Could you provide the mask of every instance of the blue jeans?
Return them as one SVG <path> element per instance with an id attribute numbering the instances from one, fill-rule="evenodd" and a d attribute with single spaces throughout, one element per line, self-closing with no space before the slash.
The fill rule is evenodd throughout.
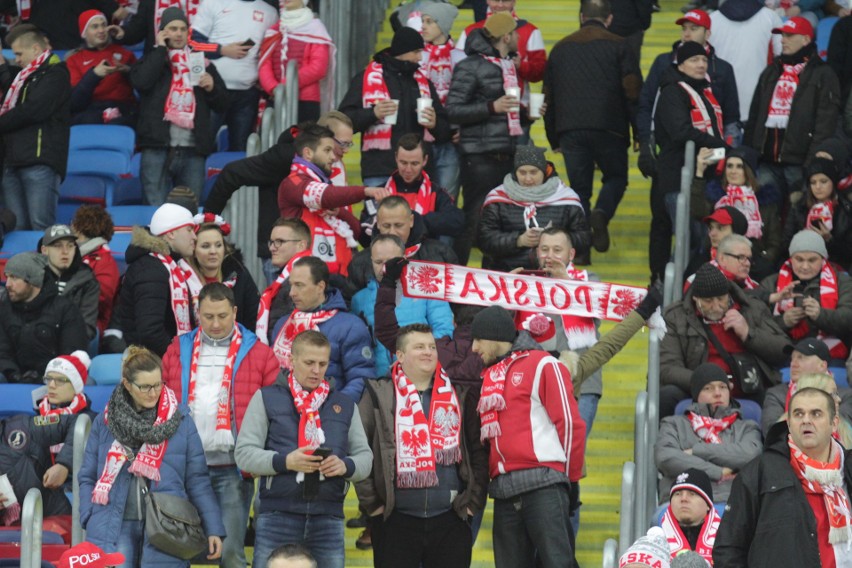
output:
<path id="1" fill-rule="evenodd" d="M 59 196 L 60 176 L 52 167 L 45 165 L 35 165 L 24 167 L 4 167 L 2 182 L 3 198 L 6 207 L 14 213 L 17 219 L 16 230 L 43 230 L 55 223 L 55 217 Z"/>
<path id="2" fill-rule="evenodd" d="M 147 205 L 159 206 L 164 203 L 168 194 L 174 186 L 181 185 L 189 187 L 200 199 L 206 175 L 205 166 L 205 158 L 197 154 L 194 148 L 188 147 L 173 147 L 171 148 L 151 148 L 143 149 L 141 153 L 140 175 L 143 191 L 143 197 Z"/>
<path id="3" fill-rule="evenodd" d="M 139 566 L 142 558 L 142 552 L 145 538 L 144 521 L 123 520 L 122 523 L 122 528 L 117 545 L 117 552 L 123 553 L 125 561 L 120 568 L 135 568 Z"/>
<path id="4" fill-rule="evenodd" d="M 247 138 L 252 132 L 257 119 L 257 115 L 260 93 L 259 89 L 255 88 L 244 90 L 227 90 L 230 102 L 224 114 L 211 112 L 212 131 L 217 132 L 224 123 L 228 128 L 228 152 L 246 151 Z"/>
<path id="5" fill-rule="evenodd" d="M 244 543 L 251 503 L 254 492 L 254 483 L 252 479 L 244 479 L 235 467 L 212 467 L 208 468 L 209 477 L 220 508 L 227 535 L 224 541 L 222 557 L 220 565 L 227 568 L 245 568 L 246 562 Z"/>
<path id="6" fill-rule="evenodd" d="M 602 173 L 602 184 L 594 209 L 601 209 L 606 215 L 607 219 L 612 219 L 626 190 L 628 180 L 627 139 L 611 132 L 592 130 L 572 130 L 561 134 L 560 145 L 571 187 L 579 196 L 587 216 L 592 212 L 591 201 L 594 181 L 595 165 L 599 167 Z"/>
<path id="7" fill-rule="evenodd" d="M 459 162 L 459 156 L 455 146 L 451 141 L 443 144 L 437 144 L 432 147 L 432 156 L 437 184 L 449 194 L 457 202 L 460 188 Z"/>
<path id="8" fill-rule="evenodd" d="M 562 568 L 574 566 L 574 551 L 571 544 L 572 534 L 569 519 L 570 501 L 568 484 L 549 486 L 522 494 L 510 499 L 494 499 L 493 542 L 495 568 Z"/>
<path id="9" fill-rule="evenodd" d="M 255 528 L 256 533 L 254 553 L 253 568 L 265 568 L 269 556 L 274 549 L 284 544 L 298 543 L 307 547 L 317 562 L 318 568 L 344 568 L 345 555 L 344 532 L 344 518 L 330 515 L 294 514 L 283 512 L 266 512 L 257 514 Z"/>

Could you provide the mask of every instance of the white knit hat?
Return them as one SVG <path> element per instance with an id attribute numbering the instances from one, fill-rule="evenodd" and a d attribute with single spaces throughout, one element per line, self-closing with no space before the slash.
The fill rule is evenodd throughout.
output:
<path id="1" fill-rule="evenodd" d="M 153 215 L 150 224 L 150 230 L 153 235 L 158 236 L 188 225 L 193 226 L 194 222 L 192 213 L 184 207 L 171 203 L 167 203 L 160 206 Z"/>
<path id="2" fill-rule="evenodd" d="M 670 568 L 671 559 L 669 546 L 663 529 L 655 526 L 650 528 L 645 536 L 641 537 L 635 541 L 621 557 L 619 561 L 619 567 L 621 568 L 632 564 L 636 564 L 653 568 Z"/>
<path id="3" fill-rule="evenodd" d="M 78 350 L 69 355 L 61 355 L 51 360 L 46 366 L 45 373 L 54 372 L 65 376 L 70 380 L 77 394 L 81 393 L 88 377 L 88 369 L 91 363 L 90 356 L 84 351 Z"/>

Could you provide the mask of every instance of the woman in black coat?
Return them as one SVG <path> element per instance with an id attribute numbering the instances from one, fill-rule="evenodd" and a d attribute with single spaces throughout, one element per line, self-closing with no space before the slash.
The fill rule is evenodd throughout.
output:
<path id="1" fill-rule="evenodd" d="M 552 164 L 546 161 L 543 149 L 532 146 L 519 146 L 515 153 L 514 172 L 504 177 L 504 183 L 490 192 L 487 196 L 482 210 L 477 239 L 483 255 L 482 267 L 494 270 L 509 271 L 518 268 L 538 270 L 539 266 L 535 252 L 542 229 L 550 227 L 563 228 L 569 233 L 572 243 L 579 255 L 588 251 L 591 240 L 591 232 L 578 195 L 560 180 Z"/>

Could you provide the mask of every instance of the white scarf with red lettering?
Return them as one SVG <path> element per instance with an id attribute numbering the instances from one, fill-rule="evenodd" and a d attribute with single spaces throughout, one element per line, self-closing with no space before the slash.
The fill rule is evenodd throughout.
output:
<path id="1" fill-rule="evenodd" d="M 721 518 L 714 507 L 710 506 L 699 533 L 694 552 L 701 556 L 712 566 L 712 552 Z M 683 552 L 693 550 L 690 545 L 673 513 L 671 504 L 664 513 L 661 525 L 667 537 L 672 559 Z"/>
<path id="2" fill-rule="evenodd" d="M 115 481 L 131 451 L 123 446 L 120 442 L 114 439 L 108 451 L 104 467 L 92 493 L 92 502 L 98 504 L 105 505 L 109 504 L 109 494 Z M 160 469 L 169 441 L 167 439 L 158 444 L 143 444 L 137 453 L 128 471 L 133 474 L 145 477 L 153 481 L 160 482 Z M 169 420 L 178 409 L 178 405 L 175 393 L 169 387 L 164 386 L 161 394 L 156 418 L 152 426 L 158 426 Z M 109 410 L 108 406 L 104 413 L 104 424 L 108 423 Z"/>
<path id="3" fill-rule="evenodd" d="M 313 450 L 321 446 L 325 441 L 325 436 L 322 428 L 319 411 L 326 400 L 330 391 L 330 384 L 324 379 L 317 388 L 310 392 L 304 389 L 293 376 L 290 372 L 288 378 L 288 385 L 300 418 L 298 430 L 298 447 L 309 447 Z"/>
<path id="4" fill-rule="evenodd" d="M 370 61 L 364 73 L 362 83 L 362 104 L 363 108 L 369 108 L 383 100 L 392 99 L 383 75 L 383 68 L 381 64 L 375 61 Z M 391 150 L 392 125 L 384 123 L 384 118 L 378 123 L 373 125 L 362 133 L 362 151 L 377 150 Z M 414 78 L 417 84 L 421 98 L 431 98 L 431 92 L 428 78 L 422 70 L 418 69 L 414 74 Z M 424 128 L 424 140 L 431 142 L 435 140 L 428 129 Z"/>
<path id="5" fill-rule="evenodd" d="M 172 310 L 174 314 L 178 336 L 179 335 L 190 332 L 192 328 L 190 312 L 190 306 L 191 298 L 187 283 L 188 279 L 188 273 L 174 261 L 171 256 L 166 256 L 151 251 L 150 255 L 161 261 L 169 273 L 170 294 Z"/>
<path id="6" fill-rule="evenodd" d="M 320 215 L 336 235 L 344 239 L 348 247 L 355 248 L 358 244 L 354 237 L 354 233 L 349 225 L 331 212 L 322 208 L 322 196 L 330 185 L 317 174 L 314 170 L 303 163 L 303 159 L 296 157 L 291 166 L 291 172 L 306 176 L 312 179 L 305 188 L 302 200 L 305 206 L 314 213 Z"/>
<path id="7" fill-rule="evenodd" d="M 499 422 L 499 412 L 506 408 L 506 403 L 504 395 L 506 375 L 509 368 L 514 362 L 528 355 L 530 351 L 515 351 L 498 363 L 487 368 L 480 374 L 483 381 L 481 389 L 481 397 L 477 407 L 481 422 L 481 438 L 483 442 L 487 439 L 495 438 L 503 434 Z"/>
<path id="8" fill-rule="evenodd" d="M 762 237 L 762 231 L 763 223 L 759 209 L 759 203 L 753 190 L 748 186 L 733 185 L 729 184 L 726 189 L 726 193 L 715 205 L 715 209 L 727 206 L 731 206 L 743 213 L 748 222 L 748 226 L 746 236 L 751 239 L 758 239 Z"/>
<path id="9" fill-rule="evenodd" d="M 483 58 L 496 65 L 501 69 L 502 74 L 504 91 L 510 88 L 514 88 L 519 87 L 517 73 L 513 61 L 509 59 L 490 56 L 481 54 Z M 519 111 L 507 112 L 508 129 L 511 136 L 519 136 L 523 134 L 523 130 L 521 126 Z"/>
<path id="10" fill-rule="evenodd" d="M 799 75 L 807 63 L 807 59 L 801 63 L 794 65 L 782 64 L 783 71 L 775 85 L 769 107 L 767 118 L 765 124 L 766 128 L 786 129 L 789 121 L 789 116 L 793 101 L 799 82 Z"/>
<path id="11" fill-rule="evenodd" d="M 435 203 L 433 195 L 431 179 L 424 170 L 422 173 L 422 180 L 413 209 L 417 214 L 424 215 L 434 211 Z M 398 195 L 398 190 L 393 173 L 389 178 L 385 186 L 391 193 L 391 195 Z"/>
<path id="12" fill-rule="evenodd" d="M 704 96 L 713 108 L 714 117 L 711 117 L 709 112 L 699 94 L 687 82 L 681 81 L 678 84 L 686 91 L 691 100 L 691 106 L 690 115 L 693 127 L 705 133 L 713 134 L 714 120 L 715 119 L 716 134 L 721 136 L 724 131 L 723 126 L 722 109 L 709 86 L 703 89 Z"/>
<path id="13" fill-rule="evenodd" d="M 289 276 L 294 263 L 299 259 L 311 255 L 311 250 L 306 250 L 298 253 L 291 258 L 286 264 L 274 282 L 266 288 L 260 297 L 255 332 L 259 341 L 266 345 L 269 345 L 268 332 L 269 334 L 269 320 L 272 302 Z"/>
<path id="14" fill-rule="evenodd" d="M 172 49 L 167 52 L 172 72 L 172 79 L 164 107 L 164 120 L 182 128 L 190 130 L 194 128 L 194 120 L 196 109 L 196 101 L 193 87 L 190 81 L 190 71 L 188 57 L 191 51 L 188 46 L 181 49 Z"/>
<path id="15" fill-rule="evenodd" d="M 186 16 L 190 26 L 194 17 L 197 13 L 202 0 L 155 0 L 154 30 L 159 30 L 163 12 L 170 7 L 176 7 L 182 10 Z"/>
<path id="16" fill-rule="evenodd" d="M 48 49 L 38 56 L 17 74 L 7 92 L 0 108 L 0 117 L 17 105 L 20 92 L 24 84 L 31 75 L 45 62 L 49 59 L 52 54 L 51 50 Z"/>
<path id="17" fill-rule="evenodd" d="M 235 443 L 231 426 L 231 415 L 230 408 L 231 392 L 236 358 L 242 343 L 242 335 L 239 326 L 235 325 L 222 376 L 219 395 L 217 399 L 217 409 L 216 428 L 208 450 L 222 452 L 231 450 Z M 196 379 L 198 374 L 198 364 L 201 348 L 202 331 L 199 329 L 196 334 L 190 361 L 188 396 L 187 405 L 192 408 L 195 398 Z"/>
<path id="18" fill-rule="evenodd" d="M 305 312 L 298 310 L 294 310 L 288 318 L 278 335 L 273 346 L 273 350 L 282 368 L 292 368 L 292 345 L 293 341 L 298 334 L 307 330 L 314 330 L 319 331 L 319 324 L 329 320 L 337 314 L 339 310 L 334 309 L 330 310 L 319 310 L 312 312 Z"/>
<path id="19" fill-rule="evenodd" d="M 739 415 L 736 413 L 731 414 L 722 418 L 716 418 L 699 414 L 688 410 L 686 414 L 694 433 L 706 443 L 711 444 L 722 444 L 719 434 L 728 428 L 738 419 Z"/>
<path id="20" fill-rule="evenodd" d="M 810 229 L 814 228 L 814 222 L 818 220 L 826 230 L 833 231 L 833 214 L 835 207 L 835 202 L 829 199 L 827 201 L 816 203 L 809 209 L 806 222 L 806 228 Z"/>
<path id="21" fill-rule="evenodd" d="M 421 64 L 421 68 L 434 86 L 437 94 L 442 104 L 445 105 L 449 90 L 453 70 L 453 66 L 451 54 L 455 46 L 452 39 L 448 38 L 447 42 L 441 45 L 435 45 L 430 43 L 426 43 L 424 49 L 423 60 Z"/>
<path id="22" fill-rule="evenodd" d="M 421 399 L 416 387 L 406 376 L 398 360 L 393 365 L 391 373 L 396 395 L 395 416 L 396 468 L 396 486 L 400 488 L 420 488 L 437 486 L 436 462 L 442 466 L 461 462 L 460 438 L 461 424 L 461 413 L 458 400 L 449 378 L 439 363 L 435 371 L 428 422 L 423 411 Z"/>

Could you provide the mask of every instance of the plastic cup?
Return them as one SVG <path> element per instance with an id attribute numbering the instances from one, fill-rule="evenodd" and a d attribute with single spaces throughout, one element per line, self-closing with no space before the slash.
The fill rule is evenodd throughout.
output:
<path id="1" fill-rule="evenodd" d="M 432 108 L 432 99 L 427 97 L 421 97 L 417 99 L 417 106 L 418 124 L 425 125 L 428 121 L 424 116 L 422 111 L 428 108 Z"/>
<path id="2" fill-rule="evenodd" d="M 544 94 L 540 93 L 530 93 L 530 114 L 529 112 L 531 118 L 541 118 L 541 108 L 544 101 Z"/>
<path id="3" fill-rule="evenodd" d="M 396 125 L 398 117 L 399 99 L 389 99 L 396 104 L 397 110 L 393 114 L 385 116 L 384 119 L 384 124 L 389 125 Z"/>

